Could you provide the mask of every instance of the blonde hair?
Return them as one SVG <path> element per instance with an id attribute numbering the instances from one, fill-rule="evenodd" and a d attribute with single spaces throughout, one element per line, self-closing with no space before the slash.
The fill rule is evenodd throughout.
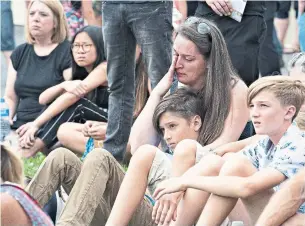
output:
<path id="1" fill-rule="evenodd" d="M 64 40 L 68 38 L 68 27 L 66 18 L 64 10 L 62 5 L 59 0 L 32 0 L 29 5 L 28 8 L 26 26 L 25 32 L 26 36 L 26 39 L 28 43 L 33 44 L 35 43 L 35 39 L 31 34 L 29 28 L 29 11 L 31 7 L 35 1 L 38 1 L 46 5 L 53 12 L 54 16 L 54 21 L 55 25 L 54 32 L 51 38 L 52 43 L 60 43 L 64 41 Z"/>
<path id="2" fill-rule="evenodd" d="M 292 120 L 296 117 L 305 99 L 305 88 L 303 84 L 298 80 L 294 80 L 293 78 L 280 76 L 268 76 L 261 78 L 256 81 L 249 87 L 247 99 L 248 107 L 256 95 L 263 91 L 267 91 L 273 93 L 280 102 L 282 106 L 287 106 L 291 105 L 295 106 L 296 112 Z"/>
<path id="3" fill-rule="evenodd" d="M 1 145 L 1 178 L 4 183 L 6 181 L 18 184 L 23 186 L 23 181 L 24 177 L 23 172 L 23 164 L 20 158 L 16 155 L 14 153 L 10 148 L 9 146 L 2 144 Z"/>

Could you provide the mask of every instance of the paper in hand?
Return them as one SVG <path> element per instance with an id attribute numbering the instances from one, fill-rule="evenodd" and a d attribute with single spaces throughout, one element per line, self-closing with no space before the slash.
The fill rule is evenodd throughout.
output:
<path id="1" fill-rule="evenodd" d="M 244 11 L 246 6 L 247 0 L 232 0 L 231 2 L 233 10 L 233 11 L 230 16 L 233 19 L 239 22 L 241 22 Z"/>

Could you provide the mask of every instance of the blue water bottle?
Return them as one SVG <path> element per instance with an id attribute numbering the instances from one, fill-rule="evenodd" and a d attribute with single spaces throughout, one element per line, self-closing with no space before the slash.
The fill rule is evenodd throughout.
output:
<path id="1" fill-rule="evenodd" d="M 9 113 L 9 108 L 7 104 L 4 99 L 5 98 L 1 98 L 0 101 L 0 115 L 1 122 L 0 138 L 2 143 L 9 134 L 10 134 L 10 130 Z"/>

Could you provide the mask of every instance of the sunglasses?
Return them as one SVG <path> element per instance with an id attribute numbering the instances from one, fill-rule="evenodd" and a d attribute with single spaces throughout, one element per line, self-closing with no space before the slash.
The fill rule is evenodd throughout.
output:
<path id="1" fill-rule="evenodd" d="M 197 26 L 197 32 L 203 35 L 206 34 L 211 35 L 211 30 L 210 26 L 206 23 L 204 22 L 200 22 L 200 19 L 195 17 L 192 17 L 188 18 L 185 22 L 185 24 L 191 25 L 192 24 L 196 24 Z"/>

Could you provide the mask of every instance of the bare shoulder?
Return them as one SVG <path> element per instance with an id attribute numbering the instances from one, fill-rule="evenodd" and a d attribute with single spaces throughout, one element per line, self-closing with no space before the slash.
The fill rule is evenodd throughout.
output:
<path id="1" fill-rule="evenodd" d="M 20 205 L 13 197 L 8 194 L 4 193 L 1 193 L 1 216 L 3 216 L 2 220 L 1 218 L 1 223 L 4 225 L 12 225 L 16 224 L 31 225 L 31 224 L 28 217 L 21 206 Z M 15 217 L 17 214 L 18 218 Z"/>
<path id="2" fill-rule="evenodd" d="M 240 79 L 237 79 L 237 81 L 235 81 L 235 83 L 232 88 L 231 93 L 231 94 L 235 96 L 236 95 L 238 96 L 245 95 L 245 97 L 247 96 L 248 88 L 246 84 Z"/>
<path id="3" fill-rule="evenodd" d="M 14 209 L 16 210 L 22 208 L 18 202 L 19 201 L 17 201 L 10 195 L 6 193 L 1 193 L 1 210 L 2 214 L 4 212 L 10 211 L 10 209 Z"/>

